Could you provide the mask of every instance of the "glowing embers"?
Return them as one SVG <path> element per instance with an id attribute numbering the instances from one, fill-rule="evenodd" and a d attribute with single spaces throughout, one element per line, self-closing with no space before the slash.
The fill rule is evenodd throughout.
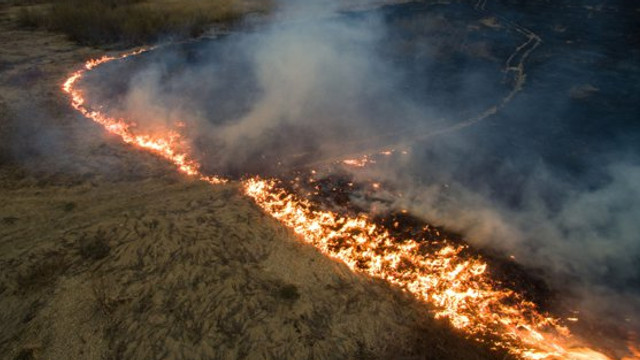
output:
<path id="1" fill-rule="evenodd" d="M 340 162 L 343 166 L 358 168 L 363 168 L 376 163 L 381 159 L 388 158 L 395 154 L 407 155 L 409 151 L 405 150 L 399 151 L 395 149 L 385 149 L 372 154 L 368 154 L 353 158 L 345 159 Z"/>
<path id="2" fill-rule="evenodd" d="M 373 160 L 370 160 L 368 156 L 367 157 L 366 155 L 361 158 L 349 159 L 343 160 L 342 163 L 349 166 L 360 167 L 364 167 L 372 161 Z"/>

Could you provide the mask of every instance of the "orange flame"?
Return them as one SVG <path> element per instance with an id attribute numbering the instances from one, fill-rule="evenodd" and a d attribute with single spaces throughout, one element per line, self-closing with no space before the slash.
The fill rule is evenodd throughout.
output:
<path id="1" fill-rule="evenodd" d="M 83 93 L 75 87 L 76 83 L 88 71 L 93 69 L 97 66 L 115 60 L 122 59 L 149 51 L 151 49 L 141 49 L 117 57 L 103 56 L 102 58 L 90 60 L 85 63 L 84 68 L 73 73 L 63 84 L 62 90 L 70 96 L 72 107 L 88 118 L 101 125 L 109 132 L 120 137 L 126 143 L 134 145 L 150 151 L 168 160 L 177 166 L 180 171 L 188 175 L 196 176 L 205 181 L 215 184 L 225 182 L 225 180 L 217 177 L 206 176 L 200 173 L 200 165 L 189 156 L 189 147 L 177 131 L 169 131 L 163 136 L 143 134 L 135 134 L 133 125 L 125 120 L 110 117 L 98 111 L 89 110 L 85 105 L 85 99 Z"/>
<path id="2" fill-rule="evenodd" d="M 349 166 L 360 167 L 364 167 L 370 163 L 371 163 L 371 161 L 368 156 L 364 155 L 362 158 L 348 159 L 343 160 L 342 163 Z"/>
<path id="3" fill-rule="evenodd" d="M 326 255 L 344 262 L 352 270 L 385 280 L 413 294 L 416 298 L 433 306 L 436 317 L 448 319 L 452 326 L 476 338 L 483 336 L 494 345 L 501 348 L 522 359 L 611 359 L 605 355 L 583 346 L 558 321 L 539 312 L 534 304 L 525 300 L 518 294 L 509 290 L 503 290 L 486 274 L 487 264 L 480 258 L 465 258 L 460 254 L 466 247 L 444 243 L 440 250 L 429 252 L 425 245 L 411 239 L 395 239 L 365 216 L 344 216 L 331 211 L 315 209 L 310 202 L 278 188 L 276 181 L 253 178 L 243 181 L 244 192 L 266 212 L 291 229 L 305 241 Z M 72 73 L 61 88 L 70 96 L 72 107 L 88 118 L 103 126 L 107 131 L 120 137 L 124 142 L 147 150 L 172 162 L 180 172 L 214 184 L 225 183 L 226 179 L 202 174 L 199 163 L 190 156 L 189 147 L 178 131 L 169 131 L 161 136 L 135 133 L 139 130 L 130 122 L 112 117 L 86 108 L 84 94 L 75 87 L 85 73 L 101 64 L 139 54 L 149 50 L 143 49 L 116 57 L 105 56 L 99 59 L 88 61 L 82 69 Z"/>

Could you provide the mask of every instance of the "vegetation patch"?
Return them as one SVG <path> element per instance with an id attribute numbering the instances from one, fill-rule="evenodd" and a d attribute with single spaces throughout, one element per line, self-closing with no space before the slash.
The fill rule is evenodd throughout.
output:
<path id="1" fill-rule="evenodd" d="M 2 223 L 6 225 L 14 225 L 19 219 L 19 218 L 11 216 L 7 216 L 2 218 Z"/>
<path id="2" fill-rule="evenodd" d="M 55 281 L 55 279 L 64 273 L 68 267 L 63 255 L 59 253 L 52 253 L 42 260 L 35 263 L 24 272 L 18 276 L 17 281 L 18 287 L 23 290 L 31 290 L 38 289 L 51 284 Z"/>
<path id="3" fill-rule="evenodd" d="M 36 357 L 34 354 L 34 349 L 22 349 L 15 358 L 15 360 L 29 360 L 36 359 Z"/>
<path id="4" fill-rule="evenodd" d="M 66 212 L 70 212 L 74 210 L 76 207 L 77 206 L 75 202 L 66 202 L 63 206 L 63 210 Z"/>
<path id="5" fill-rule="evenodd" d="M 279 288 L 277 293 L 279 298 L 280 298 L 286 301 L 293 302 L 294 302 L 300 298 L 300 294 L 298 289 L 297 286 L 290 284 L 286 284 L 288 285 L 284 285 Z"/>
<path id="6" fill-rule="evenodd" d="M 269 0 L 97 0 L 54 0 L 50 3 L 22 7 L 17 13 L 17 23 L 24 28 L 39 28 L 64 33 L 72 40 L 84 45 L 102 45 L 120 43 L 125 46 L 138 45 L 159 40 L 164 37 L 179 38 L 198 36 L 215 24 L 230 24 L 245 14 L 253 12 L 267 12 L 270 7 Z"/>
<path id="7" fill-rule="evenodd" d="M 106 235 L 105 231 L 98 231 L 94 236 L 89 238 L 85 237 L 81 238 L 79 242 L 80 244 L 79 252 L 82 257 L 86 260 L 98 260 L 106 257 L 109 253 L 111 249 L 107 242 Z"/>

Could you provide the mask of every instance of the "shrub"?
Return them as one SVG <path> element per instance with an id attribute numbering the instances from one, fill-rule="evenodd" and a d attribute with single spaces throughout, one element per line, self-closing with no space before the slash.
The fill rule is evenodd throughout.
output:
<path id="1" fill-rule="evenodd" d="M 44 19 L 44 14 L 40 11 L 37 10 L 30 7 L 21 7 L 17 14 L 17 21 L 19 26 L 25 28 L 36 28 L 43 25 Z"/>
<path id="2" fill-rule="evenodd" d="M 96 233 L 94 237 L 83 237 L 79 240 L 80 244 L 79 248 L 79 252 L 82 258 L 86 260 L 99 260 L 105 258 L 109 253 L 111 249 L 109 245 L 104 231 L 101 230 Z"/>
<path id="3" fill-rule="evenodd" d="M 290 284 L 282 286 L 278 290 L 278 296 L 285 301 L 294 302 L 300 298 L 299 290 L 298 290 L 297 286 Z"/>

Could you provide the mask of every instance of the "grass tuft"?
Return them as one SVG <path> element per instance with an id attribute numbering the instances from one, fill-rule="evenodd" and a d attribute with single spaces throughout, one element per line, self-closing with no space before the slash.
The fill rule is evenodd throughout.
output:
<path id="1" fill-rule="evenodd" d="M 79 252 L 82 257 L 86 260 L 99 260 L 105 258 L 109 253 L 111 249 L 107 242 L 106 235 L 105 231 L 98 231 L 94 237 L 89 238 L 83 237 L 80 241 L 80 245 Z"/>
<path id="2" fill-rule="evenodd" d="M 75 202 L 66 202 L 63 206 L 63 210 L 66 212 L 70 212 L 74 210 L 76 207 L 77 206 Z"/>
<path id="3" fill-rule="evenodd" d="M 290 284 L 281 287 L 278 291 L 278 296 L 285 301 L 294 302 L 300 298 L 300 294 L 298 289 L 297 286 Z"/>
<path id="4" fill-rule="evenodd" d="M 34 349 L 22 349 L 15 358 L 15 360 L 29 360 L 36 359 L 36 357 L 34 354 Z"/>
<path id="5" fill-rule="evenodd" d="M 51 285 L 57 278 L 65 272 L 68 266 L 63 256 L 59 253 L 52 253 L 45 259 L 34 264 L 25 272 L 18 275 L 17 281 L 18 287 L 24 291 L 38 289 Z"/>
<path id="6" fill-rule="evenodd" d="M 21 7 L 18 12 L 17 17 L 17 21 L 19 26 L 23 28 L 34 29 L 40 27 L 43 22 L 44 18 L 44 13 L 40 10 L 30 7 Z"/>

